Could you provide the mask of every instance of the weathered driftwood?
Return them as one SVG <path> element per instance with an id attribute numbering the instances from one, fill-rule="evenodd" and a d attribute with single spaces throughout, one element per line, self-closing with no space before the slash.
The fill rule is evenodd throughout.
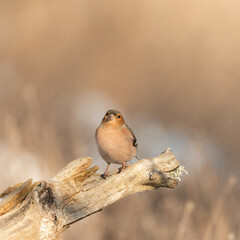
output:
<path id="1" fill-rule="evenodd" d="M 94 213 L 99 211 L 108 205 L 128 195 L 138 192 L 157 189 L 161 187 L 175 188 L 185 167 L 180 166 L 170 149 L 168 149 L 158 157 L 148 159 L 144 159 L 127 167 L 121 174 L 116 171 L 112 172 L 108 178 L 104 179 L 96 172 L 99 168 L 96 166 L 89 168 L 92 162 L 92 158 L 86 157 L 80 158 L 71 162 L 51 179 L 41 181 L 33 184 L 31 179 L 24 183 L 8 189 L 0 195 L 0 235 L 0 240 L 54 240 L 58 238 L 59 234 L 71 224 Z"/>

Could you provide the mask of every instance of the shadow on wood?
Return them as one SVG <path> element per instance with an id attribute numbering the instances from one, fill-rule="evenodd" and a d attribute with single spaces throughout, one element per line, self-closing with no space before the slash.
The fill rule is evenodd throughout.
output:
<path id="1" fill-rule="evenodd" d="M 59 234 L 67 228 L 71 224 L 101 210 L 101 209 L 126 196 L 135 193 L 144 191 L 157 189 L 161 187 L 175 188 L 183 172 L 186 172 L 183 166 L 180 166 L 174 155 L 169 148 L 158 157 L 147 159 L 143 159 L 134 164 L 129 165 L 125 170 L 120 173 L 117 170 L 111 173 L 107 179 L 103 179 L 100 175 L 96 173 L 98 166 L 90 167 L 92 163 L 92 159 L 88 157 L 82 157 L 71 162 L 52 178 L 38 182 L 32 183 L 31 179 L 23 183 L 17 184 L 15 187 L 6 189 L 0 196 L 0 239 L 9 240 L 54 240 L 58 238 Z"/>

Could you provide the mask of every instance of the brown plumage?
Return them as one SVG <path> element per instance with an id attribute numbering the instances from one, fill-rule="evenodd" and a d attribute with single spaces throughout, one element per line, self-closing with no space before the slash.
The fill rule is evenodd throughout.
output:
<path id="1" fill-rule="evenodd" d="M 135 157 L 137 152 L 137 141 L 131 129 L 126 124 L 122 115 L 119 111 L 115 110 L 108 110 L 104 116 L 101 123 L 97 129 L 95 135 L 96 141 L 98 148 L 98 150 L 101 156 L 107 163 L 107 168 L 104 174 L 105 178 L 108 174 L 108 169 L 111 163 L 123 164 L 121 170 L 125 168 L 125 163 Z"/>

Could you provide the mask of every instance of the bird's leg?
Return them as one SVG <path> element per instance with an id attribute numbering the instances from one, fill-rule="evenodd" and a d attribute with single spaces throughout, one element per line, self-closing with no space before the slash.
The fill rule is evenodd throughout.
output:
<path id="1" fill-rule="evenodd" d="M 127 163 L 123 162 L 122 167 L 120 169 L 119 173 L 124 169 L 126 168 L 126 164 Z"/>
<path id="2" fill-rule="evenodd" d="M 107 167 L 103 175 L 104 175 L 104 177 L 105 179 L 108 175 L 108 170 L 111 163 L 107 163 Z"/>

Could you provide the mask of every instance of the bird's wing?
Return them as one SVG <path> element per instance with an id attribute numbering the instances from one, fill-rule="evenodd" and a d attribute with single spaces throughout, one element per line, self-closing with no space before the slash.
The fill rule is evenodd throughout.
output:
<path id="1" fill-rule="evenodd" d="M 136 138 L 131 128 L 127 126 L 129 125 L 126 124 L 127 129 L 131 132 L 133 144 L 133 146 L 137 148 L 138 147 L 138 143 Z"/>

